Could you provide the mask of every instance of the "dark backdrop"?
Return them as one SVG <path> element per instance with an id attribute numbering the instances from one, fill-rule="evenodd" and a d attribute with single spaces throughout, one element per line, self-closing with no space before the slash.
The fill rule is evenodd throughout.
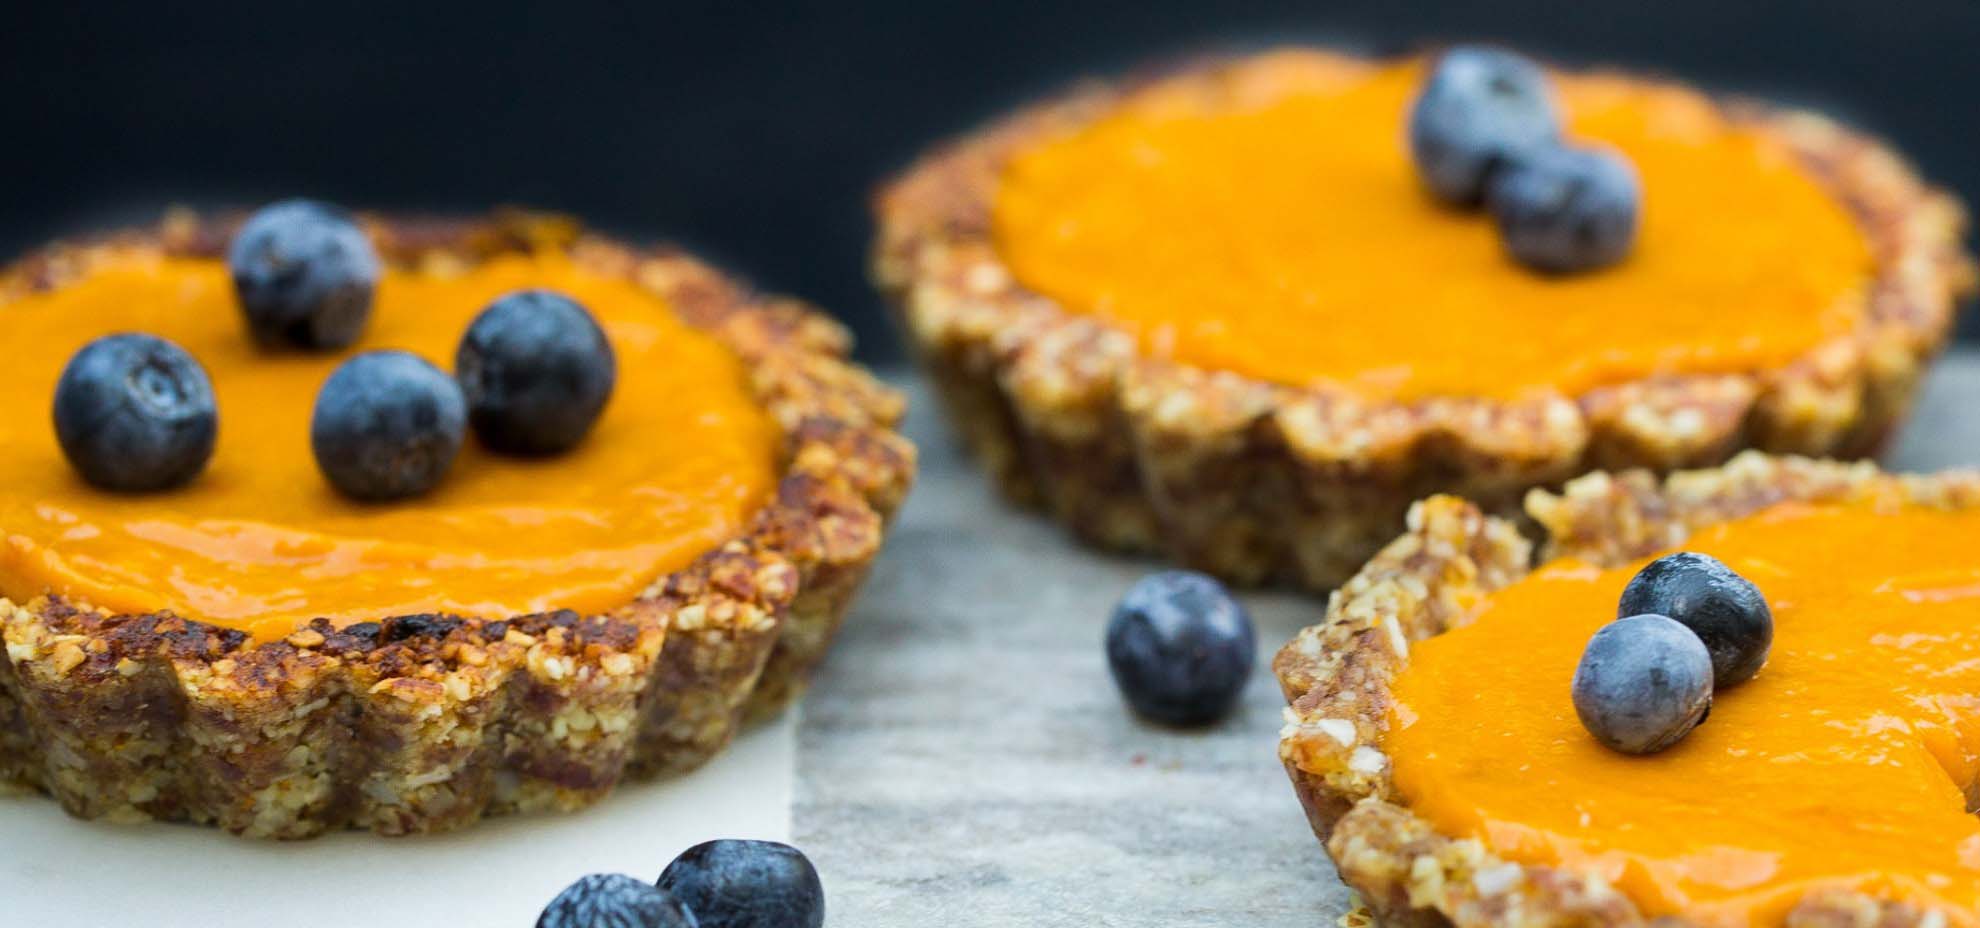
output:
<path id="1" fill-rule="evenodd" d="M 863 277 L 869 190 L 926 144 L 1076 77 L 1204 50 L 1308 39 L 1379 51 L 1450 38 L 1493 38 L 1574 62 L 1607 62 L 1676 74 L 1709 86 L 1811 104 L 1893 139 L 1933 178 L 1979 203 L 1980 2 L 1973 0 L 1592 0 L 1215 2 L 1034 0 L 809 4 L 493 2 L 458 7 L 399 2 L 212 4 L 182 3 L 16 3 L 0 26 L 0 71 L 7 115 L 0 126 L 0 251 L 15 253 L 47 237 L 143 218 L 164 203 L 237 204 L 300 193 L 363 206 L 465 212 L 507 202 L 571 211 L 629 238 L 676 238 L 769 287 L 803 295 L 836 311 L 860 331 L 869 358 L 892 358 L 896 344 Z"/>

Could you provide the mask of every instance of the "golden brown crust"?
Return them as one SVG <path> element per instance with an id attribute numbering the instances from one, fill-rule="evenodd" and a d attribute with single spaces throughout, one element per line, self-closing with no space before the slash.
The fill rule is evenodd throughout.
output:
<path id="1" fill-rule="evenodd" d="M 1015 115 L 932 153 L 880 192 L 874 270 L 964 438 L 1011 498 L 1047 507 L 1079 535 L 1107 546 L 1155 550 L 1236 581 L 1291 580 L 1319 590 L 1335 587 L 1395 532 L 1409 503 L 1435 492 L 1459 493 L 1497 511 L 1513 511 L 1524 492 L 1597 468 L 1704 466 L 1748 447 L 1781 453 L 1853 456 L 1876 450 L 1905 411 L 1922 368 L 1946 339 L 1957 297 L 1972 287 L 1971 267 L 1959 247 L 1963 213 L 1952 198 L 1923 184 L 1891 151 L 1820 117 L 1731 102 L 1723 110 L 1784 140 L 1857 216 L 1873 245 L 1877 269 L 1861 327 L 1783 369 L 1731 375 L 1661 377 L 1565 396 L 1510 402 L 1445 398 L 1406 403 L 1368 402 L 1337 391 L 1288 387 L 1141 356 L 1130 336 L 1022 287 L 1002 265 L 988 217 L 1001 166 L 1014 150 L 1087 123 L 1147 80 L 1118 87 L 1088 86 Z M 1260 92 L 1242 60 L 1194 66 L 1160 79 L 1192 82 L 1213 97 Z M 1343 71 L 1370 68 L 1369 61 L 1319 52 L 1288 51 L 1303 67 Z"/>
<path id="2" fill-rule="evenodd" d="M 1335 595 L 1321 624 L 1305 629 L 1279 652 L 1273 665 L 1290 705 L 1279 750 L 1317 835 L 1325 842 L 1339 872 L 1386 922 L 1509 926 L 1629 924 L 1645 920 L 1630 900 L 1594 874 L 1506 862 L 1474 840 L 1446 836 L 1412 813 L 1395 789 L 1385 748 L 1391 683 L 1408 661 L 1410 643 L 1467 621 L 1480 599 L 1529 573 L 1531 547 L 1514 526 L 1457 497 L 1438 495 L 1411 508 L 1407 533 L 1390 543 Z M 1779 501 L 1878 497 L 1948 508 L 1980 507 L 1980 471 L 1925 477 L 1887 475 L 1868 464 L 1846 464 L 1747 452 L 1720 468 L 1676 473 L 1662 480 L 1646 471 L 1590 474 L 1570 482 L 1560 494 L 1533 491 L 1525 508 L 1548 534 L 1546 557 L 1573 556 L 1607 566 L 1677 545 L 1698 529 L 1749 514 Z M 1790 925 L 1928 925 L 1933 914 L 1844 892 L 1823 891 L 1800 901 Z"/>
<path id="3" fill-rule="evenodd" d="M 746 360 L 752 391 L 781 428 L 780 485 L 740 535 L 656 583 L 633 603 L 601 617 L 562 612 L 493 621 L 406 615 L 336 630 L 321 619 L 280 641 L 256 645 L 240 633 L 162 614 L 112 617 L 51 597 L 0 604 L 7 660 L 0 662 L 0 783 L 45 790 L 77 816 L 125 821 L 156 819 L 210 823 L 249 837 L 301 838 L 349 826 L 394 835 L 456 828 L 493 813 L 586 806 L 627 776 L 670 775 L 695 768 L 726 745 L 745 716 L 772 714 L 799 693 L 880 547 L 886 524 L 913 482 L 915 450 L 896 430 L 904 401 L 847 360 L 848 337 L 834 322 L 798 302 L 755 294 L 676 250 L 637 251 L 583 232 L 568 219 L 511 212 L 478 222 L 365 219 L 386 260 L 440 275 L 508 251 L 555 248 L 602 272 L 621 274 L 650 290 Z M 158 228 L 42 250 L 0 275 L 0 303 L 74 279 L 104 258 L 133 251 L 217 255 L 231 233 L 231 221 L 174 214 Z"/>

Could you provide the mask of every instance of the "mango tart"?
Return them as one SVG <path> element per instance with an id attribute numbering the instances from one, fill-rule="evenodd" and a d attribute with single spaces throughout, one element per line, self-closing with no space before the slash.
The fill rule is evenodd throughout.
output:
<path id="1" fill-rule="evenodd" d="M 1341 875 L 1384 923 L 1479 925 L 1638 924 L 1887 926 L 1980 924 L 1980 660 L 1972 615 L 1980 603 L 1980 569 L 1969 542 L 1980 529 L 1980 473 L 1893 476 L 1868 465 L 1744 453 L 1722 467 L 1657 477 L 1644 470 L 1579 477 L 1558 494 L 1534 490 L 1524 508 L 1545 535 L 1539 567 L 1519 527 L 1455 496 L 1434 496 L 1411 508 L 1406 529 L 1333 596 L 1324 618 L 1280 650 L 1274 667 L 1290 706 L 1279 750 L 1299 797 Z M 1651 558 L 1678 549 L 1713 554 L 1758 584 L 1776 612 L 1773 651 L 1756 678 L 1718 693 L 1706 721 L 1672 749 L 1642 758 L 1608 751 L 1576 722 L 1568 687 L 1581 646 L 1615 614 L 1622 585 Z"/>
<path id="2" fill-rule="evenodd" d="M 1090 85 L 1024 110 L 929 154 L 879 192 L 873 269 L 963 437 L 1010 498 L 1044 506 L 1082 537 L 1115 548 L 1157 550 L 1235 581 L 1288 580 L 1323 590 L 1338 584 L 1395 532 L 1409 503 L 1433 492 L 1458 492 L 1495 511 L 1511 511 L 1525 491 L 1596 468 L 1703 466 L 1747 448 L 1825 456 L 1869 453 L 1892 431 L 1974 276 L 1960 245 L 1962 209 L 1879 144 L 1816 115 L 1712 98 L 1674 84 L 1603 72 L 1550 75 L 1571 138 L 1621 151 L 1643 178 L 1642 228 L 1634 251 L 1616 267 L 1574 276 L 1542 276 L 1507 257 L 1489 219 L 1437 205 L 1412 172 L 1404 125 L 1424 60 L 1374 61 L 1317 51 L 1291 50 L 1194 65 L 1113 85 Z"/>
<path id="3" fill-rule="evenodd" d="M 746 719 L 770 716 L 796 697 L 836 631 L 914 477 L 915 450 L 896 430 L 903 399 L 848 361 L 848 334 L 808 305 L 755 293 L 679 250 L 623 247 L 548 214 L 507 213 L 476 221 L 363 219 L 386 266 L 365 347 L 410 347 L 445 365 L 465 323 L 492 297 L 525 286 L 553 287 L 587 302 L 617 346 L 622 386 L 586 443 L 558 458 L 508 460 L 471 446 L 434 494 L 399 504 L 360 504 L 337 496 L 311 465 L 307 434 L 312 391 L 341 357 L 257 354 L 237 316 L 222 256 L 238 219 L 176 213 L 156 228 L 44 248 L 0 274 L 0 327 L 49 343 L 50 363 L 20 368 L 4 394 L 15 407 L 0 528 L 0 785 L 42 791 L 82 818 L 193 821 L 253 837 L 300 838 L 347 827 L 397 834 L 455 829 L 490 814 L 585 807 L 626 779 L 685 773 L 720 751 Z M 54 374 L 71 350 L 106 326 L 155 329 L 191 349 L 213 374 L 220 405 L 221 443 L 209 470 L 185 489 L 121 498 L 88 487 L 64 468 L 45 421 Z"/>

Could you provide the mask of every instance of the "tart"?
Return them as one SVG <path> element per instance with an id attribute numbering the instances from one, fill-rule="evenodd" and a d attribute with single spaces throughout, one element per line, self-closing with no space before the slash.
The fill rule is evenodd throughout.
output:
<path id="1" fill-rule="evenodd" d="M 1569 277 L 1541 275 L 1510 261 L 1488 222 L 1436 203 L 1412 174 L 1404 123 L 1426 61 L 1373 61 L 1317 51 L 1290 50 L 1195 65 L 1111 86 L 1089 86 L 1018 113 L 928 155 L 880 192 L 873 276 L 890 299 L 961 434 L 1009 497 L 1043 506 L 1080 536 L 1109 547 L 1157 551 L 1230 580 L 1333 588 L 1398 530 L 1409 503 L 1435 492 L 1459 493 L 1494 511 L 1512 511 L 1525 491 L 1599 468 L 1705 466 L 1747 448 L 1825 456 L 1866 455 L 1886 439 L 1972 281 L 1959 206 L 1878 143 L 1815 115 L 1711 98 L 1675 84 L 1608 73 L 1552 73 L 1552 84 L 1572 135 L 1625 153 L 1643 178 L 1642 226 L 1634 252 L 1615 268 Z"/>
<path id="2" fill-rule="evenodd" d="M 1705 925 L 1971 925 L 1980 921 L 1980 680 L 1972 618 L 1980 604 L 1980 573 L 1969 542 L 1980 529 L 1980 473 L 1892 476 L 1871 466 L 1746 453 L 1717 469 L 1680 472 L 1662 480 L 1645 471 L 1592 474 L 1528 497 L 1526 511 L 1547 534 L 1538 568 L 1518 527 L 1454 496 L 1434 496 L 1410 510 L 1408 528 L 1334 595 L 1324 619 L 1280 650 L 1274 667 L 1291 706 L 1279 750 L 1311 822 L 1345 879 L 1386 924 L 1626 924 L 1664 918 Z M 1617 613 L 1617 593 L 1652 556 L 1679 549 L 1715 556 L 1760 586 L 1774 610 L 1773 651 L 1755 679 L 1717 693 L 1704 723 L 1663 753 L 1636 757 L 1607 750 L 1577 722 L 1569 685 L 1583 643 Z"/>
<path id="3" fill-rule="evenodd" d="M 444 360 L 479 306 L 516 287 L 555 287 L 588 304 L 618 348 L 621 387 L 586 443 L 560 458 L 506 460 L 469 446 L 446 486 L 416 501 L 367 505 L 337 497 L 309 463 L 309 397 L 341 357 L 258 354 L 242 330 L 221 257 L 237 221 L 173 214 L 159 228 L 46 248 L 0 275 L 0 321 L 33 358 L 17 362 L 5 392 L 16 409 L 0 506 L 0 633 L 0 783 L 49 793 L 75 816 L 116 821 L 186 820 L 256 837 L 299 838 L 350 827 L 397 835 L 462 827 L 490 814 L 587 806 L 623 779 L 686 772 L 721 750 L 745 718 L 772 714 L 797 696 L 846 612 L 914 475 L 914 448 L 895 431 L 903 399 L 848 362 L 846 332 L 799 302 L 758 295 L 680 251 L 629 249 L 553 216 L 515 213 L 472 222 L 363 219 L 385 267 L 369 332 L 358 348 L 405 347 Z M 47 426 L 47 404 L 63 359 L 84 340 L 117 329 L 148 329 L 187 346 L 214 372 L 222 436 L 211 468 L 190 486 L 149 497 L 119 497 L 89 487 L 66 471 Z"/>

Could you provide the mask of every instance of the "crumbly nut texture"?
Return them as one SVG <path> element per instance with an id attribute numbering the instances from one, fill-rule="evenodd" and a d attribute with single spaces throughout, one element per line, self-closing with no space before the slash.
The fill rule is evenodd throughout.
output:
<path id="1" fill-rule="evenodd" d="M 1304 630 L 1278 653 L 1273 666 L 1289 703 L 1279 752 L 1307 814 L 1345 881 L 1362 895 L 1384 924 L 1491 926 L 1624 925 L 1647 920 L 1629 899 L 1593 873 L 1503 861 L 1475 840 L 1444 835 L 1413 813 L 1395 788 L 1385 747 L 1393 680 L 1408 662 L 1411 643 L 1467 622 L 1482 598 L 1529 573 L 1533 547 L 1512 524 L 1454 496 L 1435 496 L 1411 507 L 1405 534 L 1391 542 L 1332 597 L 1323 622 Z M 1661 479 L 1645 470 L 1591 474 L 1569 482 L 1560 494 L 1534 490 L 1524 508 L 1546 533 L 1544 558 L 1571 556 L 1614 566 L 1677 545 L 1702 527 L 1741 517 L 1778 502 L 1881 498 L 1947 508 L 1980 507 L 1980 471 L 1924 477 L 1885 474 L 1868 463 L 1848 464 L 1746 452 L 1720 468 L 1680 472 Z M 1805 897 L 1791 912 L 1789 925 L 1862 928 L 1946 924 L 1946 916 L 1849 892 L 1825 890 Z"/>
<path id="2" fill-rule="evenodd" d="M 1514 512 L 1525 492 L 1595 469 L 1698 467 L 1722 461 L 1743 448 L 1823 456 L 1858 456 L 1878 449 L 1908 405 L 1922 367 L 1944 342 L 1958 297 L 1972 288 L 1972 268 L 1960 248 L 1963 212 L 1952 198 L 1927 186 L 1889 149 L 1818 116 L 1741 102 L 1722 103 L 1725 113 L 1784 140 L 1856 216 L 1871 239 L 1877 267 L 1861 326 L 1782 369 L 1747 374 L 1667 376 L 1604 387 L 1578 397 L 1554 396 L 1515 402 L 1449 398 L 1375 403 L 1339 390 L 1288 387 L 1143 356 L 1131 336 L 1023 287 L 1002 263 L 991 233 L 990 214 L 1002 166 L 1015 150 L 1090 122 L 1150 80 L 1190 81 L 1212 100 L 1267 92 L 1234 63 L 1219 60 L 1114 86 L 1090 85 L 1026 110 L 931 153 L 880 192 L 873 276 L 892 303 L 961 435 L 1009 498 L 1047 509 L 1078 535 L 1107 547 L 1164 551 L 1183 563 L 1241 582 L 1289 581 L 1322 591 L 1337 586 L 1399 529 L 1409 503 L 1433 493 L 1458 493 L 1496 512 Z M 1375 66 L 1364 59 L 1304 50 L 1273 53 L 1300 57 L 1305 67 L 1349 74 Z"/>
<path id="3" fill-rule="evenodd" d="M 448 275 L 498 253 L 559 248 L 600 272 L 626 275 L 745 359 L 752 390 L 782 430 L 780 485 L 741 533 L 608 615 L 554 613 L 495 620 L 400 615 L 338 629 L 320 619 L 282 640 L 256 645 L 243 634 L 166 614 L 113 616 L 51 596 L 0 603 L 0 784 L 48 792 L 76 816 L 116 821 L 173 820 L 211 824 L 248 837 L 301 838 L 348 827 L 400 835 L 462 827 L 490 814 L 585 807 L 626 778 L 683 774 L 723 749 L 746 718 L 770 716 L 799 695 L 879 550 L 887 524 L 914 480 L 915 450 L 896 430 L 904 400 L 848 361 L 849 338 L 839 326 L 800 302 L 757 295 L 677 250 L 639 251 L 587 234 L 567 219 L 507 212 L 480 222 L 365 219 L 385 259 L 426 273 Z M 132 253 L 219 255 L 236 220 L 173 213 L 159 228 L 44 249 L 0 275 L 0 303 L 64 284 L 108 259 Z"/>

